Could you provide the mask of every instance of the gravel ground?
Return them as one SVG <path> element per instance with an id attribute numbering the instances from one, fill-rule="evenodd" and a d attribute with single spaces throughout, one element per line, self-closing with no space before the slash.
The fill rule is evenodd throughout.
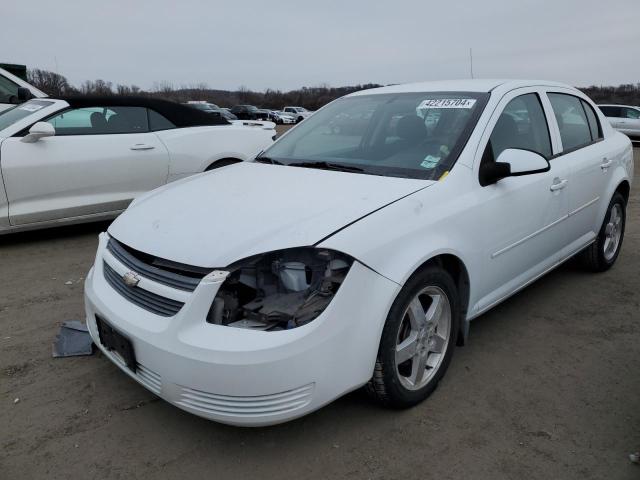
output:
<path id="1" fill-rule="evenodd" d="M 624 247 L 615 268 L 601 275 L 588 274 L 570 262 L 477 320 L 472 324 L 469 345 L 456 350 L 449 372 L 431 399 L 408 411 L 386 411 L 369 402 L 361 392 L 355 392 L 306 417 L 284 425 L 260 429 L 233 428 L 200 419 L 159 400 L 121 372 L 101 355 L 64 359 L 51 359 L 51 343 L 63 320 L 83 319 L 82 280 L 92 263 L 99 232 L 107 228 L 104 223 L 0 237 L 0 477 L 8 479 L 110 479 L 210 477 L 220 479 L 316 478 L 567 479 L 639 479 L 640 467 L 629 462 L 628 454 L 640 449 L 640 306 L 640 197 L 636 186 L 629 204 Z"/>

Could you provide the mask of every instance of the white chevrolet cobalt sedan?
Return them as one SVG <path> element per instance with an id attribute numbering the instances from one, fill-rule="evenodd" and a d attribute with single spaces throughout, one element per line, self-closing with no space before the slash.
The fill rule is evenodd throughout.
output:
<path id="1" fill-rule="evenodd" d="M 633 165 L 630 140 L 613 129 L 587 96 L 566 85 L 544 82 L 475 80 L 394 86 L 354 93 L 328 105 L 286 134 L 254 161 L 221 168 L 216 174 L 192 177 L 140 197 L 101 235 L 95 264 L 86 281 L 86 320 L 93 339 L 108 358 L 145 387 L 183 410 L 224 423 L 253 426 L 274 424 L 302 416 L 361 386 L 384 405 L 409 408 L 432 393 L 449 365 L 456 344 L 465 343 L 470 321 L 578 253 L 591 271 L 603 271 L 614 265 L 622 244 Z"/>
<path id="2" fill-rule="evenodd" d="M 98 98 L 76 98 L 64 100 L 45 98 L 31 100 L 0 113 L 0 234 L 65 224 L 86 222 L 116 217 L 136 196 L 172 181 L 228 164 L 252 159 L 262 150 L 273 143 L 275 136 L 275 124 L 268 122 L 234 123 L 177 103 L 147 98 L 110 96 Z"/>

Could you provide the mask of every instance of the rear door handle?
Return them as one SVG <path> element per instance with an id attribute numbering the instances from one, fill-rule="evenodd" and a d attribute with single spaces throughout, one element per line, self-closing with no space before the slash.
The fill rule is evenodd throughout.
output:
<path id="1" fill-rule="evenodd" d="M 603 158 L 603 162 L 601 164 L 601 168 L 604 170 L 611 166 L 613 164 L 613 160 L 605 158 Z"/>
<path id="2" fill-rule="evenodd" d="M 568 182 L 569 181 L 565 179 L 560 181 L 559 179 L 555 179 L 554 183 L 550 186 L 550 189 L 553 193 L 553 191 L 557 191 L 565 188 Z"/>
<path id="3" fill-rule="evenodd" d="M 144 144 L 136 144 L 132 146 L 129 148 L 132 150 L 150 150 L 156 148 L 152 145 Z"/>

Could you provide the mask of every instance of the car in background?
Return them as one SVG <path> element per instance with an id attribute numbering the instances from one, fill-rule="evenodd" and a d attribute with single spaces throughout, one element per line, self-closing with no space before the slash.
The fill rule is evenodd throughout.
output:
<path id="1" fill-rule="evenodd" d="M 631 137 L 635 140 L 640 140 L 640 107 L 636 106 L 606 104 L 602 105 L 597 105 L 615 129 Z"/>
<path id="2" fill-rule="evenodd" d="M 281 110 L 286 114 L 293 116 L 297 124 L 307 118 L 315 112 L 309 111 L 303 107 L 295 106 L 286 106 Z"/>
<path id="3" fill-rule="evenodd" d="M 157 99 L 112 96 L 104 97 L 57 99 L 49 98 L 33 99 L 0 113 L 0 234 L 66 224 L 113 218 L 125 209 L 134 198 L 150 190 L 191 175 L 252 159 L 275 140 L 275 125 L 270 122 L 230 122 L 223 118 L 175 103 Z M 184 204 L 181 208 L 188 210 L 192 206 Z"/>
<path id="4" fill-rule="evenodd" d="M 193 108 L 203 111 L 207 112 L 212 111 L 216 111 L 220 109 L 221 108 L 217 105 L 209 102 L 203 101 L 189 101 L 184 104 L 186 105 Z"/>
<path id="5" fill-rule="evenodd" d="M 211 115 L 222 117 L 229 121 L 234 121 L 239 119 L 229 111 L 229 109 L 219 107 L 215 104 L 210 103 L 206 102 L 188 102 L 184 104 L 184 105 L 201 111 Z"/>
<path id="6" fill-rule="evenodd" d="M 261 108 L 256 110 L 256 118 L 259 120 L 271 121 L 275 121 L 273 117 L 272 111 L 268 109 L 263 109 Z"/>
<path id="7" fill-rule="evenodd" d="M 231 113 L 235 115 L 238 119 L 243 120 L 258 120 L 258 110 L 256 106 L 250 105 L 236 105 L 230 109 Z"/>
<path id="8" fill-rule="evenodd" d="M 296 121 L 295 117 L 282 111 L 272 111 L 272 114 L 274 119 L 273 121 L 277 124 L 294 124 L 297 122 Z"/>
<path id="9" fill-rule="evenodd" d="M 0 68 L 0 112 L 22 103 L 32 98 L 46 98 L 46 94 L 22 79 L 4 69 Z"/>
<path id="10" fill-rule="evenodd" d="M 398 85 L 356 92 L 329 104 L 278 140 L 255 159 L 210 175 L 196 176 L 140 198 L 101 235 L 94 264 L 85 281 L 86 324 L 96 346 L 122 371 L 152 392 L 188 412 L 225 423 L 248 426 L 271 425 L 305 415 L 360 387 L 386 407 L 408 408 L 428 398 L 445 374 L 457 344 L 466 342 L 472 321 L 577 254 L 590 271 L 601 272 L 614 266 L 623 242 L 627 203 L 633 178 L 633 152 L 629 138 L 614 130 L 586 94 L 555 81 L 465 80 Z M 344 127 L 333 132 L 336 117 Z"/>

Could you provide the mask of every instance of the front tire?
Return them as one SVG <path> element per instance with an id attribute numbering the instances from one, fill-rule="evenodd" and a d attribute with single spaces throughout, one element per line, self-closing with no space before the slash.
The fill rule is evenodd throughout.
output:
<path id="1" fill-rule="evenodd" d="M 581 253 L 582 260 L 585 266 L 590 270 L 596 272 L 602 272 L 607 270 L 613 266 L 619 254 L 623 242 L 626 220 L 626 203 L 624 198 L 620 193 L 616 192 L 612 198 L 608 207 L 606 215 L 598 235 L 595 241 Z"/>
<path id="2" fill-rule="evenodd" d="M 391 307 L 383 331 L 373 376 L 365 388 L 368 394 L 384 406 L 396 408 L 408 408 L 424 400 L 434 391 L 447 369 L 452 357 L 460 322 L 460 301 L 454 281 L 446 271 L 436 266 L 429 266 L 414 274 L 405 285 Z"/>

